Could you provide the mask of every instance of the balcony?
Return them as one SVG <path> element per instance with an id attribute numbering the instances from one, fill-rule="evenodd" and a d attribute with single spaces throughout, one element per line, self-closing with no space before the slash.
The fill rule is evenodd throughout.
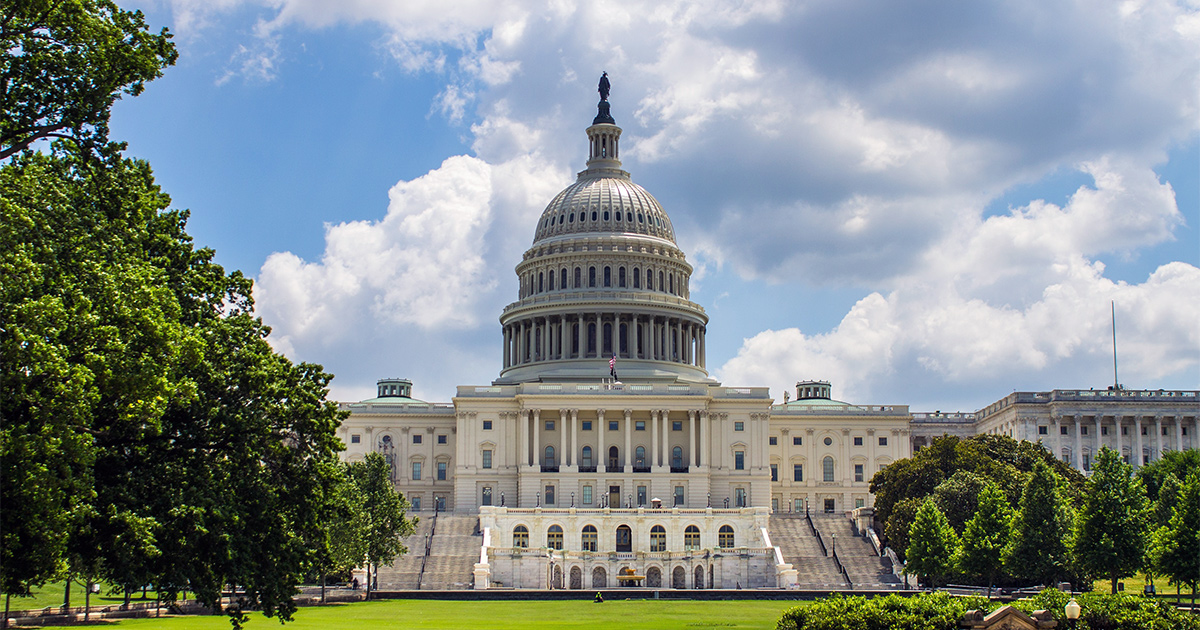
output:
<path id="1" fill-rule="evenodd" d="M 670 466 L 670 473 L 688 473 L 690 468 L 686 466 Z"/>
<path id="2" fill-rule="evenodd" d="M 623 473 L 624 469 L 624 466 L 617 465 L 611 464 L 606 467 L 606 472 L 611 473 Z"/>
<path id="3" fill-rule="evenodd" d="M 636 465 L 632 467 L 634 473 L 651 473 L 651 466 L 640 466 Z"/>
<path id="4" fill-rule="evenodd" d="M 598 470 L 596 466 L 581 466 L 578 468 L 578 472 L 583 473 L 594 473 Z"/>
<path id="5" fill-rule="evenodd" d="M 559 466 L 555 465 L 543 465 L 540 467 L 542 473 L 559 473 Z"/>

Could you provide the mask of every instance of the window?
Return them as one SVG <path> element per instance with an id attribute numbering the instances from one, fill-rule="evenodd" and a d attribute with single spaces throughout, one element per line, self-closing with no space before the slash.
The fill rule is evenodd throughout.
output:
<path id="1" fill-rule="evenodd" d="M 555 431 L 555 420 L 546 420 L 545 423 L 545 431 Z"/>
<path id="2" fill-rule="evenodd" d="M 584 431 L 592 431 L 592 421 L 588 420 L 585 420 L 581 422 L 583 432 Z"/>
<path id="3" fill-rule="evenodd" d="M 445 435 L 438 435 L 437 438 L 437 444 L 441 444 L 442 445 L 447 444 L 447 436 Z"/>
<path id="4" fill-rule="evenodd" d="M 489 506 L 493 505 L 492 493 L 492 489 L 489 485 L 482 488 L 482 497 L 481 504 L 485 506 Z"/>
<path id="5" fill-rule="evenodd" d="M 635 421 L 635 430 L 638 431 L 645 431 L 645 421 Z"/>
<path id="6" fill-rule="evenodd" d="M 633 281 L 633 288 L 640 288 L 641 284 L 640 279 L 640 268 L 634 268 L 632 273 Z M 620 216 L 619 212 L 616 216 L 617 216 L 617 220 L 620 220 Z"/>
<path id="7" fill-rule="evenodd" d="M 606 266 L 603 271 L 603 287 L 611 287 L 611 268 Z"/>
<path id="8" fill-rule="evenodd" d="M 588 287 L 596 287 L 596 271 L 595 267 L 589 267 L 589 282 Z"/>
<path id="9" fill-rule="evenodd" d="M 777 437 L 773 436 L 769 436 L 769 445 L 773 446 L 777 445 L 778 441 Z"/>
<path id="10" fill-rule="evenodd" d="M 626 525 L 620 525 L 616 531 L 615 542 L 616 552 L 630 552 L 632 549 L 632 532 L 630 527 Z"/>
<path id="11" fill-rule="evenodd" d="M 672 431 L 683 431 L 683 421 L 672 421 Z"/>
<path id="12" fill-rule="evenodd" d="M 675 468 L 683 468 L 682 449 L 679 445 L 672 448 L 672 461 L 671 466 Z"/>
<path id="13" fill-rule="evenodd" d="M 593 453 L 591 446 L 584 446 L 582 450 L 581 461 L 581 465 L 584 467 L 593 467 L 592 459 Z"/>
<path id="14" fill-rule="evenodd" d="M 659 552 L 666 551 L 666 537 L 665 528 L 660 525 L 654 525 L 651 531 L 650 538 L 650 552 Z"/>
<path id="15" fill-rule="evenodd" d="M 855 501 L 855 507 L 858 508 L 864 507 L 865 501 L 864 503 L 864 499 L 860 498 L 856 498 Z"/>
<path id="16" fill-rule="evenodd" d="M 823 460 L 823 482 L 834 482 L 834 461 L 832 457 L 826 456 Z"/>
<path id="17" fill-rule="evenodd" d="M 582 550 L 585 551 L 595 552 L 597 550 L 598 532 L 595 526 L 591 525 L 586 525 L 582 531 Z"/>
<path id="18" fill-rule="evenodd" d="M 414 461 L 412 464 L 412 480 L 421 480 L 421 472 L 422 462 L 418 461 Z"/>
<path id="19" fill-rule="evenodd" d="M 878 445 L 881 446 L 887 446 L 888 444 L 888 438 L 885 436 L 881 436 L 878 440 Z"/>
<path id="20" fill-rule="evenodd" d="M 1143 426 L 1141 430 L 1141 432 L 1143 436 L 1147 436 L 1148 434 L 1148 426 Z M 1064 435 L 1065 433 L 1065 426 L 1064 428 Z"/>
<path id="21" fill-rule="evenodd" d="M 483 430 L 492 430 L 493 426 L 493 421 L 489 420 L 484 420 L 482 424 L 483 424 Z"/>
<path id="22" fill-rule="evenodd" d="M 626 286 L 626 270 L 624 267 L 620 267 L 618 274 L 618 287 L 623 288 Z"/>
<path id="23" fill-rule="evenodd" d="M 611 471 L 619 467 L 619 452 L 617 446 L 613 446 L 609 448 L 608 459 L 608 467 Z"/>
<path id="24" fill-rule="evenodd" d="M 555 466 L 555 450 L 553 446 L 547 446 L 544 450 L 544 466 L 553 467 Z"/>
<path id="25" fill-rule="evenodd" d="M 747 497 L 745 488 L 737 487 L 739 488 L 735 488 L 735 507 L 741 508 L 747 506 Z"/>
<path id="26" fill-rule="evenodd" d="M 805 505 L 803 499 L 799 498 L 794 498 L 793 503 L 793 512 L 803 512 Z"/>
<path id="27" fill-rule="evenodd" d="M 645 467 L 645 447 L 640 445 L 635 448 L 635 466 L 640 467 Z"/>
<path id="28" fill-rule="evenodd" d="M 792 444 L 797 446 L 802 445 L 802 437 L 796 436 L 795 435 L 792 439 Z"/>
<path id="29" fill-rule="evenodd" d="M 863 439 L 861 436 L 857 436 L 853 438 L 853 445 L 856 446 L 863 446 Z"/>
<path id="30" fill-rule="evenodd" d="M 744 470 L 744 451 L 735 451 L 735 470 Z"/>
<path id="31" fill-rule="evenodd" d="M 1038 434 L 1041 435 L 1048 435 L 1048 427 L 1039 425 L 1038 428 Z"/>
<path id="32" fill-rule="evenodd" d="M 447 462 L 443 461 L 439 461 L 437 464 L 437 480 L 442 481 L 446 481 L 447 469 Z"/>
<path id="33" fill-rule="evenodd" d="M 684 486 L 674 486 L 674 499 L 673 506 L 680 506 L 684 505 Z"/>
<path id="34" fill-rule="evenodd" d="M 1128 435 L 1128 427 L 1122 426 L 1121 429 L 1121 435 Z M 1182 430 L 1184 431 L 1184 435 L 1186 435 L 1186 427 Z"/>
<path id="35" fill-rule="evenodd" d="M 637 496 L 637 506 L 646 506 L 647 487 L 643 485 L 641 486 L 637 486 L 636 492 Z"/>
<path id="36" fill-rule="evenodd" d="M 1069 433 L 1069 428 L 1066 426 L 1060 426 L 1060 435 L 1068 435 Z"/>
<path id="37" fill-rule="evenodd" d="M 793 469 L 793 480 L 796 482 L 804 482 L 803 471 L 803 464 L 794 464 Z"/>
<path id="38" fill-rule="evenodd" d="M 1101 429 L 1101 435 L 1108 435 L 1108 427 L 1106 426 L 1102 426 Z"/>
<path id="39" fill-rule="evenodd" d="M 829 446 L 833 445 L 832 444 L 832 439 L 829 437 L 825 437 L 823 441 L 824 445 Z"/>
<path id="40" fill-rule="evenodd" d="M 735 421 L 737 422 L 734 422 L 734 431 L 739 432 L 744 431 L 744 422 L 739 421 Z"/>
<path id="41" fill-rule="evenodd" d="M 778 482 L 778 465 L 774 463 L 770 464 L 771 476 L 771 482 Z"/>
<path id="42" fill-rule="evenodd" d="M 862 482 L 864 479 L 864 464 L 854 464 L 854 477 L 855 482 Z"/>
<path id="43" fill-rule="evenodd" d="M 352 444 L 356 444 L 361 443 L 361 435 L 359 434 L 352 434 L 351 437 L 351 442 Z"/>
<path id="44" fill-rule="evenodd" d="M 1161 430 L 1161 435 L 1163 436 L 1167 436 L 1168 434 L 1168 428 L 1164 425 Z"/>
<path id="45" fill-rule="evenodd" d="M 718 534 L 718 544 L 720 548 L 734 548 L 734 532 L 732 527 L 728 525 L 724 525 L 720 527 Z"/>
<path id="46" fill-rule="evenodd" d="M 1080 425 L 1080 435 L 1088 435 L 1088 427 L 1083 425 Z"/>
<path id="47" fill-rule="evenodd" d="M 563 531 L 560 525 L 553 525 L 549 527 L 547 534 L 547 545 L 550 549 L 561 550 L 563 549 Z"/>
<path id="48" fill-rule="evenodd" d="M 582 500 L 583 504 L 587 505 L 591 505 L 593 501 L 593 487 L 590 485 L 585 485 L 582 489 Z"/>
<path id="49" fill-rule="evenodd" d="M 574 288 L 581 288 L 582 285 L 581 280 L 581 268 L 576 266 L 574 274 Z"/>
<path id="50" fill-rule="evenodd" d="M 555 505 L 555 486 L 551 485 L 547 485 L 544 489 L 544 493 L 545 503 L 548 505 Z"/>
<path id="51" fill-rule="evenodd" d="M 411 505 L 413 511 L 421 511 L 421 497 L 418 495 L 411 498 Z"/>
<path id="52" fill-rule="evenodd" d="M 493 451 L 489 449 L 482 451 L 482 469 L 492 469 L 492 457 Z"/>
<path id="53" fill-rule="evenodd" d="M 700 549 L 700 532 L 698 527 L 694 525 L 690 525 L 685 529 L 684 536 L 684 546 L 686 551 L 696 550 Z"/>
<path id="54" fill-rule="evenodd" d="M 412 443 L 415 444 L 421 444 L 422 442 L 422 435 L 418 434 L 414 434 L 412 437 Z"/>
<path id="55" fill-rule="evenodd" d="M 613 420 L 608 422 L 609 427 L 609 431 L 619 431 L 619 421 Z"/>
<path id="56" fill-rule="evenodd" d="M 1083 453 L 1083 467 L 1085 471 L 1090 471 L 1091 457 L 1089 453 Z"/>

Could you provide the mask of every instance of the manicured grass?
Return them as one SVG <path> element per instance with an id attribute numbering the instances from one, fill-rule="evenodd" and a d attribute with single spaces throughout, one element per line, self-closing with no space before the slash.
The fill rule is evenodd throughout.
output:
<path id="1" fill-rule="evenodd" d="M 56 581 L 31 589 L 32 597 L 11 596 L 10 605 L 11 610 L 36 609 L 42 609 L 48 607 L 61 607 L 64 601 L 64 581 Z M 106 583 L 101 585 L 101 593 L 91 595 L 91 606 L 107 606 L 124 603 L 124 594 L 109 594 L 110 586 Z M 72 582 L 70 603 L 72 607 L 81 607 L 85 605 L 85 585 L 79 582 Z M 142 602 L 142 591 L 136 591 L 131 596 L 131 602 Z M 152 590 L 147 593 L 148 601 L 153 601 L 157 594 Z"/>
<path id="2" fill-rule="evenodd" d="M 809 602 L 787 601 L 717 601 L 619 600 L 596 604 L 589 601 L 486 601 L 385 600 L 359 603 L 300 608 L 292 622 L 281 627 L 286 630 L 326 630 L 392 627 L 411 629 L 451 629 L 474 628 L 502 630 L 523 630 L 531 628 L 574 628 L 622 630 L 772 629 L 784 609 Z M 166 619 L 134 619 L 117 621 L 112 627 L 122 630 L 164 629 L 169 630 L 226 630 L 232 626 L 224 616 L 182 616 Z M 265 629 L 281 628 L 278 621 L 254 615 L 247 627 Z"/>
<path id="3" fill-rule="evenodd" d="M 1176 596 L 1176 587 L 1169 584 L 1169 578 L 1159 576 L 1153 580 L 1157 595 L 1161 598 L 1168 598 L 1173 600 Z M 1124 583 L 1126 593 L 1141 594 L 1147 582 L 1145 575 L 1140 573 L 1135 576 L 1119 580 Z M 1094 581 L 1093 590 L 1098 592 L 1107 593 L 1111 591 L 1111 582 L 1107 578 Z M 1190 587 L 1182 584 L 1179 591 L 1183 599 L 1190 599 L 1192 591 Z"/>

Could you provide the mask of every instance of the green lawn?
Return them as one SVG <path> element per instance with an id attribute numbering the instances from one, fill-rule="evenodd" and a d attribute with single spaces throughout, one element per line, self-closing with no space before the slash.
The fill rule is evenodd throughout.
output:
<path id="1" fill-rule="evenodd" d="M 1168 578 L 1159 576 L 1154 579 L 1155 588 L 1158 596 L 1174 600 L 1176 596 L 1176 586 L 1168 584 Z M 1124 583 L 1126 592 L 1140 594 L 1147 583 L 1145 575 L 1140 573 L 1138 575 L 1120 580 Z M 1111 582 L 1107 578 L 1094 581 L 1093 590 L 1098 592 L 1107 593 L 1111 591 Z M 1179 589 L 1183 599 L 1189 599 L 1191 595 L 1191 587 L 1184 585 Z"/>
<path id="2" fill-rule="evenodd" d="M 360 603 L 301 608 L 296 614 L 294 622 L 281 626 L 286 630 L 325 630 L 388 627 L 402 627 L 407 629 L 464 628 L 496 629 L 561 628 L 632 630 L 692 630 L 710 628 L 735 629 L 772 629 L 783 610 L 806 602 L 772 601 L 682 601 L 659 600 L 613 601 L 597 604 L 585 600 L 571 601 L 463 601 L 386 600 Z M 225 630 L 231 627 L 227 618 L 215 616 L 183 616 L 166 619 L 141 619 L 121 620 L 111 626 L 120 630 L 163 628 L 167 630 Z M 281 628 L 277 620 L 256 616 L 248 624 L 249 628 L 270 629 Z"/>
<path id="3" fill-rule="evenodd" d="M 32 597 L 11 596 L 10 606 L 12 610 L 33 609 L 41 609 L 47 607 L 61 607 L 64 601 L 64 581 L 57 581 L 32 589 Z M 110 588 L 109 584 L 101 584 L 102 591 L 99 595 L 93 594 L 90 601 L 93 606 L 107 606 L 124 603 L 124 598 L 122 594 L 107 594 Z M 85 586 L 78 582 L 72 582 L 70 606 L 75 607 L 85 606 Z M 143 601 L 141 590 L 132 594 L 132 602 Z M 157 595 L 151 589 L 146 596 L 152 601 Z"/>

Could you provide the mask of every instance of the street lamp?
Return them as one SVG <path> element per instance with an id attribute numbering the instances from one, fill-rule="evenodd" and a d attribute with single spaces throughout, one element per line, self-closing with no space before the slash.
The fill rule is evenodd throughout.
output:
<path id="1" fill-rule="evenodd" d="M 711 508 L 711 493 L 710 491 L 707 495 L 706 503 L 707 507 Z"/>
<path id="2" fill-rule="evenodd" d="M 503 490 L 500 494 L 500 506 L 503 507 L 505 506 L 505 496 Z"/>
<path id="3" fill-rule="evenodd" d="M 1081 608 L 1073 596 L 1070 601 L 1065 605 L 1064 610 L 1067 618 L 1070 622 L 1071 628 L 1075 628 L 1081 611 Z"/>
<path id="4" fill-rule="evenodd" d="M 540 491 L 535 493 L 535 498 L 536 502 L 535 507 L 540 507 Z"/>
<path id="5" fill-rule="evenodd" d="M 571 507 L 575 507 L 575 492 L 571 492 Z"/>

